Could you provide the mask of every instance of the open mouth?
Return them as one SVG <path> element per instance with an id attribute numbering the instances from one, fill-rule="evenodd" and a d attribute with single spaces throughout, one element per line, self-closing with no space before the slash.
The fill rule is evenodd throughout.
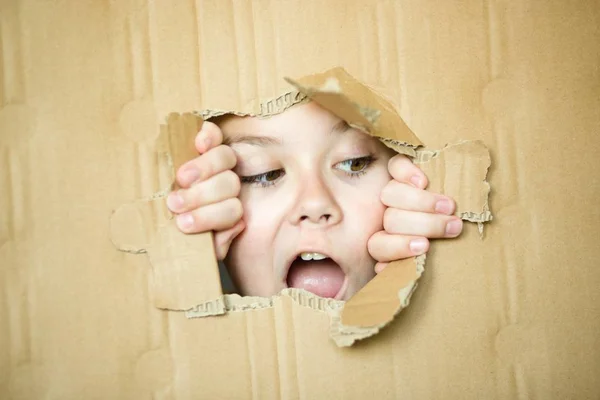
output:
<path id="1" fill-rule="evenodd" d="M 324 254 L 312 252 L 302 252 L 292 262 L 289 268 L 287 276 L 287 283 L 288 287 L 304 289 L 321 297 L 328 298 L 337 298 L 342 296 L 346 286 L 346 275 L 339 265 L 331 258 Z"/>

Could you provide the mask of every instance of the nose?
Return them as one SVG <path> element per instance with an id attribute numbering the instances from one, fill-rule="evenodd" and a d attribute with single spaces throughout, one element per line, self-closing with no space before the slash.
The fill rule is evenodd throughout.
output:
<path id="1" fill-rule="evenodd" d="M 342 218 L 342 211 L 331 190 L 331 189 L 323 179 L 312 176 L 309 180 L 308 176 L 300 182 L 297 198 L 290 216 L 290 223 L 295 225 L 308 223 L 317 225 L 326 226 L 334 225 L 340 222 Z"/>

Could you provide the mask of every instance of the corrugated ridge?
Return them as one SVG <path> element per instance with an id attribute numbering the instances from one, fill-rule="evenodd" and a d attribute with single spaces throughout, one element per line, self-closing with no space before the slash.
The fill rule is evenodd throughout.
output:
<path id="1" fill-rule="evenodd" d="M 10 159 L 9 159 L 11 150 L 8 148 L 4 148 L 0 147 L 0 151 L 2 155 L 0 158 L 0 213 L 0 249 L 10 240 L 14 239 L 14 221 L 12 213 L 13 207 L 13 183 L 11 177 Z"/>
<path id="2" fill-rule="evenodd" d="M 244 320 L 246 344 L 246 351 L 250 373 L 250 380 L 251 398 L 254 400 L 259 399 L 260 394 L 258 390 L 259 384 L 257 376 L 257 367 L 255 361 L 254 347 L 255 345 L 254 335 L 253 331 L 250 326 L 255 315 L 251 313 L 244 313 Z"/>
<path id="3" fill-rule="evenodd" d="M 237 72 L 236 79 L 238 80 L 234 84 L 237 95 L 238 102 L 237 105 L 237 109 L 241 109 L 243 106 L 243 98 L 241 84 L 242 80 L 240 80 L 240 62 L 239 51 L 241 46 L 239 44 L 239 38 L 237 34 L 235 19 L 235 13 L 234 0 L 230 0 L 230 6 L 228 7 L 229 13 L 227 16 L 227 21 L 231 26 L 231 31 L 234 32 L 232 39 L 233 43 L 233 50 L 232 52 L 234 59 L 233 63 Z"/>
<path id="4" fill-rule="evenodd" d="M 19 1 L 5 1 L 0 4 L 0 105 L 23 103 L 25 100 L 25 82 L 22 53 Z"/>
<path id="5" fill-rule="evenodd" d="M 230 294 L 224 295 L 222 299 L 215 300 L 210 302 L 201 304 L 190 310 L 186 311 L 186 315 L 190 318 L 212 315 L 216 312 L 220 314 L 224 312 L 240 312 L 255 309 L 262 309 L 274 307 L 274 301 L 280 297 L 288 297 L 293 300 L 296 304 L 323 312 L 339 309 L 343 306 L 344 302 L 332 299 L 321 298 L 311 293 L 301 289 L 289 288 L 283 290 L 278 294 L 269 298 L 263 297 L 245 296 L 241 296 L 237 294 Z"/>
<path id="6" fill-rule="evenodd" d="M 260 103 L 255 113 L 247 113 L 234 110 L 212 109 L 206 109 L 194 112 L 194 114 L 205 120 L 228 114 L 240 116 L 252 116 L 265 117 L 275 115 L 283 112 L 292 106 L 307 100 L 307 97 L 303 94 L 297 91 L 290 91 L 271 99 L 268 99 Z"/>
<path id="7" fill-rule="evenodd" d="M 287 320 L 291 317 L 289 311 L 285 306 L 283 299 L 279 300 L 282 307 L 274 308 L 273 313 L 275 321 L 275 335 L 278 366 L 279 390 L 279 398 L 284 399 L 297 398 L 297 381 L 294 376 L 293 383 L 288 369 L 297 367 L 295 350 L 292 350 L 289 344 L 290 336 L 294 336 L 294 332 Z M 292 387 L 294 381 L 296 385 Z"/>
<path id="8" fill-rule="evenodd" d="M 491 131 L 491 148 L 495 150 L 496 165 L 511 170 L 492 178 L 494 174 L 494 167 L 490 168 L 488 179 L 499 179 L 496 185 L 505 188 L 511 193 L 519 193 L 517 180 L 518 160 L 514 149 L 518 149 L 513 139 L 512 124 L 506 125 L 502 118 L 495 96 L 502 95 L 502 91 L 496 94 L 495 91 L 502 90 L 502 85 L 509 83 L 507 67 L 507 52 L 506 48 L 508 39 L 505 27 L 508 22 L 506 15 L 506 4 L 499 2 L 483 2 L 487 9 L 488 65 L 488 83 L 482 90 L 482 100 L 485 112 L 488 117 Z M 517 283 L 518 277 L 513 248 L 505 243 L 499 250 L 504 272 L 498 271 L 503 280 L 501 295 L 501 307 L 499 311 L 499 333 L 505 327 L 517 322 L 518 316 L 518 294 Z M 522 398 L 523 392 L 523 377 L 519 374 L 517 365 L 510 365 L 508 371 L 512 385 L 506 385 L 507 375 L 500 373 L 496 374 L 497 388 L 509 386 L 511 392 L 509 396 L 513 398 Z M 505 208 L 516 204 L 495 204 L 496 215 L 502 215 Z M 502 176 L 511 177 L 509 182 L 502 181 Z M 499 363 L 501 370 L 505 370 L 506 366 Z M 517 196 L 513 196 L 513 201 L 519 201 Z M 505 240 L 501 235 L 500 239 Z"/>
<path id="9" fill-rule="evenodd" d="M 255 24 L 252 12 L 253 2 L 247 2 L 245 3 L 237 3 L 233 10 L 233 18 L 235 41 L 237 45 L 236 54 L 238 57 L 238 64 L 237 68 L 239 97 L 240 101 L 239 106 L 241 110 L 254 99 L 258 98 L 258 72 L 256 68 L 256 46 L 254 30 Z"/>
<path id="10" fill-rule="evenodd" d="M 199 305 L 192 309 L 185 311 L 186 318 L 192 318 L 209 316 L 218 315 L 224 314 L 226 310 L 226 306 L 223 298 L 217 299 L 210 302 L 204 303 Z"/>
<path id="11" fill-rule="evenodd" d="M 152 61 L 150 55 L 149 24 L 149 17 L 147 3 L 143 8 L 143 13 L 138 11 L 130 14 L 129 22 L 134 28 L 129 29 L 130 38 L 133 76 L 133 95 L 135 99 L 140 99 L 153 96 Z"/>

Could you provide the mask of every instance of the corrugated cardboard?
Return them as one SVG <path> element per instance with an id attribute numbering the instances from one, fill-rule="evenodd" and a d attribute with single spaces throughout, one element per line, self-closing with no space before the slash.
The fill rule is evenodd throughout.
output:
<path id="1" fill-rule="evenodd" d="M 245 311 L 275 306 L 271 299 L 223 297 L 212 240 L 212 232 L 198 235 L 186 235 L 178 231 L 171 214 L 166 208 L 165 197 L 173 189 L 175 172 L 178 167 L 196 155 L 192 144 L 204 118 L 222 115 L 224 111 L 209 109 L 200 113 L 201 117 L 172 114 L 162 128 L 158 141 L 163 152 L 163 169 L 169 171 L 173 183 L 147 200 L 123 206 L 116 212 L 111 221 L 112 240 L 119 250 L 136 253 L 148 253 L 154 302 L 156 307 L 178 311 L 185 310 L 188 317 L 203 317 L 223 314 L 228 311 Z M 401 153 L 413 156 L 429 175 L 431 185 L 437 192 L 452 195 L 458 205 L 458 216 L 481 224 L 492 219 L 488 204 L 489 185 L 485 179 L 491 161 L 487 149 L 479 142 L 463 142 L 439 151 L 414 151 L 421 143 L 388 101 L 338 67 L 299 79 L 305 84 L 287 79 L 297 90 L 284 93 L 259 105 L 259 110 L 230 110 L 234 114 L 268 117 L 284 111 L 295 104 L 313 100 L 351 125 L 374 137 Z M 425 256 L 415 259 L 396 261 L 347 303 L 319 299 L 303 291 L 286 291 L 297 303 L 328 313 L 331 319 L 330 337 L 340 346 L 352 345 L 356 341 L 373 335 L 390 322 L 399 311 L 408 305 L 417 281 L 422 274 Z M 142 228 L 150 239 L 140 237 L 137 245 L 131 245 L 131 238 Z"/>
<path id="2" fill-rule="evenodd" d="M 597 2 L 481 2 L 313 1 L 52 2 L 6 1 L 0 5 L 0 322 L 0 397 L 5 398 L 460 398 L 598 398 L 600 362 L 600 272 L 597 268 L 600 182 L 595 173 L 600 144 L 595 138 L 600 121 L 599 69 L 600 11 Z M 225 110 L 245 110 L 290 89 L 283 77 L 297 78 L 339 65 L 396 103 L 406 124 L 430 150 L 463 140 L 480 141 L 489 149 L 493 161 L 486 179 L 493 185 L 489 203 L 495 218 L 481 235 L 477 225 L 468 223 L 460 240 L 434 242 L 410 305 L 377 335 L 347 348 L 338 348 L 328 336 L 329 316 L 285 295 L 273 298 L 273 307 L 215 317 L 187 319 L 184 312 L 158 310 L 148 256 L 115 250 L 112 220 L 124 204 L 139 203 L 170 186 L 172 177 L 164 166 L 159 127 L 172 112 L 182 114 L 218 105 Z M 145 228 L 121 233 L 133 252 L 152 242 L 152 231 Z M 147 207 L 132 207 L 138 211 L 121 215 L 148 221 Z M 444 155 L 430 173 L 454 159 Z M 161 208 L 151 209 L 151 216 L 163 218 Z"/>

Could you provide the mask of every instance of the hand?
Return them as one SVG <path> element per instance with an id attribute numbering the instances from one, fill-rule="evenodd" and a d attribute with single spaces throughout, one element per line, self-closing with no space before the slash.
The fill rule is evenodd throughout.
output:
<path id="1" fill-rule="evenodd" d="M 200 131 L 195 138 L 195 146 L 200 155 L 180 167 L 176 175 L 176 180 L 181 189 L 170 193 L 167 199 L 167 206 L 176 215 L 176 224 L 183 233 L 200 233 L 210 231 L 214 231 L 215 252 L 218 260 L 224 259 L 234 238 L 244 229 L 245 225 L 242 219 L 243 211 L 241 203 L 238 197 L 241 187 L 239 177 L 232 170 L 236 164 L 236 155 L 229 146 L 222 144 L 223 136 L 219 127 L 212 122 L 204 122 Z"/>
<path id="2" fill-rule="evenodd" d="M 388 170 L 393 179 L 382 189 L 381 198 L 384 205 L 388 207 L 384 213 L 383 230 L 372 235 L 368 242 L 368 249 L 371 255 L 377 262 L 375 272 L 379 273 L 392 261 L 419 255 L 426 253 L 429 248 L 429 238 L 455 238 L 461 233 L 463 225 L 461 218 L 451 215 L 455 212 L 456 206 L 454 200 L 446 196 L 425 191 L 428 181 L 424 173 L 405 156 L 401 155 L 396 155 L 389 161 Z"/>

